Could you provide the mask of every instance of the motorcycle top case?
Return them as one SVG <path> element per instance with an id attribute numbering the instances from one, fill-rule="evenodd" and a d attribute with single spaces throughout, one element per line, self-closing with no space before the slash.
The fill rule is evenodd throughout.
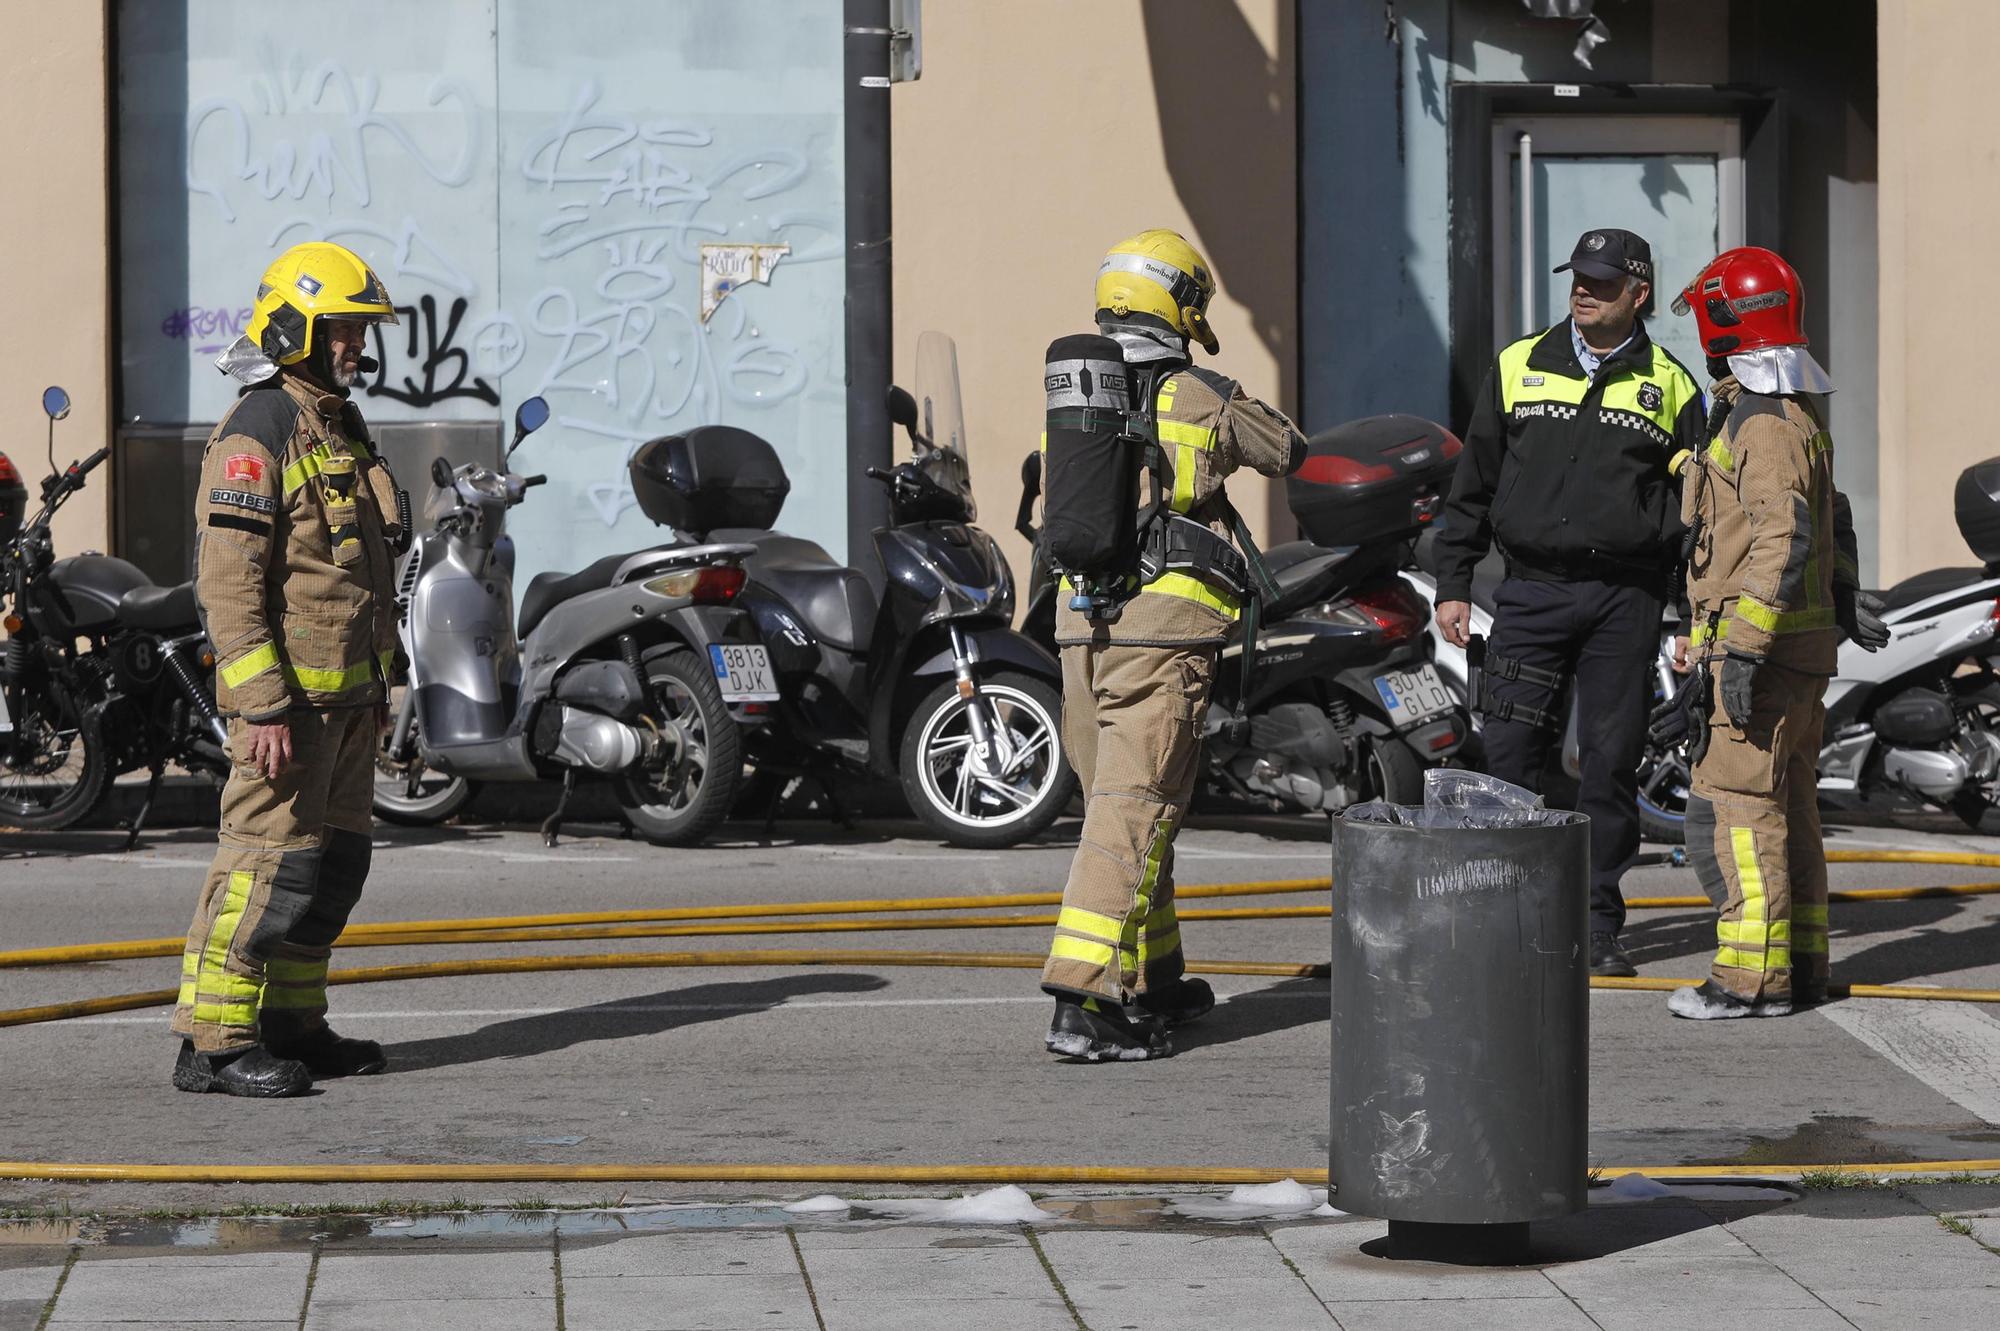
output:
<path id="1" fill-rule="evenodd" d="M 633 456 L 628 469 L 640 508 L 652 521 L 696 538 L 721 528 L 769 528 L 775 525 L 791 486 L 773 446 L 752 432 L 731 426 L 711 425 L 648 441 Z"/>
<path id="2" fill-rule="evenodd" d="M 1144 444 L 1128 433 L 1134 383 L 1118 342 L 1098 334 L 1082 334 L 1058 338 L 1048 349 L 1045 366 L 1047 404 L 1043 490 L 1044 502 L 1043 551 L 1057 567 L 1074 574 L 1101 575 L 1123 572 L 1136 561 L 1139 484 Z"/>
<path id="3" fill-rule="evenodd" d="M 1462 448 L 1456 436 L 1438 424 L 1412 415 L 1394 414 L 1359 419 L 1326 430 L 1309 438 L 1306 461 L 1287 481 L 1287 499 L 1304 535 L 1316 545 L 1337 547 L 1418 536 L 1437 517 Z"/>
<path id="4" fill-rule="evenodd" d="M 19 533 L 24 523 L 28 500 L 28 492 L 17 470 L 4 452 L 0 452 L 0 543 L 12 541 Z"/>
<path id="5" fill-rule="evenodd" d="M 1955 517 L 1961 534 L 1977 558 L 1988 565 L 2000 563 L 2000 458 L 1993 458 L 1971 466 L 1960 474 L 1954 493 Z"/>

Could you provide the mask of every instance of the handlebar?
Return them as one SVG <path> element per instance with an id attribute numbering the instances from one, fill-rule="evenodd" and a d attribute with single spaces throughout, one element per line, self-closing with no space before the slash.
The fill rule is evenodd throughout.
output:
<path id="1" fill-rule="evenodd" d="M 522 490 L 546 484 L 549 478 L 544 474 L 537 474 L 522 478 Z"/>
<path id="2" fill-rule="evenodd" d="M 868 477 L 889 484 L 893 484 L 895 478 L 893 473 L 876 467 L 867 467 L 864 474 Z"/>

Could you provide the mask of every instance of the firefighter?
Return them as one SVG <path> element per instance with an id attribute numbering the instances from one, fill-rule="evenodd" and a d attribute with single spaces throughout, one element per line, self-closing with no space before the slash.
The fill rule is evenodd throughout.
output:
<path id="1" fill-rule="evenodd" d="M 1095 285 L 1096 322 L 1144 382 L 1144 367 L 1166 361 L 1177 368 L 1158 380 L 1153 402 L 1159 456 L 1171 471 L 1169 509 L 1138 535 L 1173 549 L 1110 603 L 1078 606 L 1082 596 L 1059 598 L 1056 632 L 1064 678 L 1063 741 L 1086 795 L 1086 813 L 1041 987 L 1057 1000 L 1046 1048 L 1059 1055 L 1091 1061 L 1149 1059 L 1170 1054 L 1165 1028 L 1196 1019 L 1211 1009 L 1215 998 L 1206 981 L 1186 978 L 1173 897 L 1173 841 L 1196 784 L 1202 732 L 1221 647 L 1246 598 L 1247 567 L 1228 537 L 1234 515 L 1222 490 L 1225 477 L 1244 465 L 1273 478 L 1294 472 L 1305 459 L 1305 438 L 1281 412 L 1245 394 L 1232 379 L 1190 364 L 1192 341 L 1213 356 L 1218 344 L 1205 316 L 1216 285 L 1199 252 L 1175 231 L 1149 229 L 1115 246 L 1103 260 Z M 1050 518 L 1068 496 L 1044 495 Z M 1129 488 L 1108 503 L 1134 505 Z"/>
<path id="2" fill-rule="evenodd" d="M 336 1036 L 325 1021 L 329 950 L 359 898 L 369 867 L 372 771 L 397 653 L 393 568 L 406 510 L 349 394 L 358 374 L 375 366 L 362 352 L 371 325 L 398 322 L 388 294 L 369 265 L 339 245 L 313 242 L 287 250 L 264 273 L 246 332 L 217 364 L 248 386 L 215 429 L 206 448 L 196 503 L 196 595 L 217 660 L 217 702 L 227 717 L 232 768 L 222 795 L 219 844 L 189 932 L 172 1029 L 183 1041 L 172 1081 L 181 1090 L 261 1097 L 300 1095 L 318 1078 L 379 1072 L 385 1063 L 379 1044 Z"/>
<path id="3" fill-rule="evenodd" d="M 1572 274 L 1568 319 L 1503 348 L 1477 399 L 1437 544 L 1439 629 L 1454 646 L 1468 645 L 1472 571 L 1493 545 L 1504 555 L 1507 575 L 1495 594 L 1495 621 L 1475 704 L 1483 714 L 1487 771 L 1517 785 L 1536 789 L 1567 718 L 1574 683 L 1581 765 L 1578 808 L 1591 819 L 1590 972 L 1625 977 L 1636 973 L 1619 940 L 1626 917 L 1620 883 L 1640 844 L 1637 787 L 1669 575 L 1681 547 L 1674 461 L 1704 443 L 1702 399 L 1697 383 L 1668 351 L 1651 340 L 1639 316 L 1651 296 L 1652 256 L 1646 240 L 1628 231 L 1602 228 L 1583 233 L 1562 270 Z"/>
<path id="4" fill-rule="evenodd" d="M 1772 251 L 1750 246 L 1725 252 L 1702 270 L 1673 303 L 1676 313 L 1693 313 L 1713 377 L 1715 437 L 1689 466 L 1682 511 L 1691 533 L 1687 588 L 1695 669 L 1694 794 L 1713 805 L 1712 846 L 1724 893 L 1717 925 L 1718 944 L 1708 980 L 1670 995 L 1669 1011 L 1690 1020 L 1778 1016 L 1825 1000 L 1829 978 L 1827 876 L 1818 815 L 1816 767 L 1825 715 L 1822 701 L 1842 631 L 1873 651 L 1887 636 L 1858 592 L 1851 539 L 1843 537 L 1824 396 L 1834 387 L 1809 352 L 1802 324 L 1802 288 L 1795 270 Z"/>

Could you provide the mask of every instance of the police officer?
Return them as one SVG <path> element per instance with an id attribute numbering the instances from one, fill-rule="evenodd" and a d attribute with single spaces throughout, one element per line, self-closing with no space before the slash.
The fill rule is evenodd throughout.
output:
<path id="1" fill-rule="evenodd" d="M 1245 595 L 1242 560 L 1229 546 L 1224 478 L 1244 465 L 1274 478 L 1298 469 L 1305 457 L 1305 439 L 1285 416 L 1214 371 L 1188 366 L 1159 381 L 1155 404 L 1158 442 L 1172 473 L 1169 523 L 1183 517 L 1189 552 L 1210 570 L 1164 571 L 1109 607 L 1081 610 L 1059 597 L 1056 630 L 1064 676 L 1063 736 L 1066 753 L 1086 793 L 1086 815 L 1042 983 L 1057 1005 L 1045 1045 L 1055 1054 L 1089 1061 L 1149 1059 L 1170 1054 L 1165 1028 L 1205 1015 L 1215 1001 L 1207 982 L 1186 978 L 1173 897 L 1173 841 L 1196 784 L 1202 731 L 1220 650 Z M 1202 257 L 1185 238 L 1169 230 L 1147 230 L 1115 246 L 1101 264 L 1094 293 L 1099 331 L 1120 344 L 1127 365 L 1189 361 L 1191 340 L 1213 355 L 1219 345 L 1204 316 L 1216 286 Z M 1212 544 L 1204 560 L 1193 544 Z"/>
<path id="2" fill-rule="evenodd" d="M 228 716 L 232 769 L 222 794 L 219 846 L 188 936 L 172 1030 L 183 1039 L 172 1082 L 181 1090 L 268 1098 L 301 1094 L 318 1078 L 376 1072 L 385 1065 L 379 1044 L 336 1036 L 325 1021 L 329 950 L 357 901 L 369 868 L 372 771 L 396 654 L 393 556 L 405 539 L 393 480 L 375 452 L 349 389 L 369 361 L 362 353 L 369 325 L 398 322 L 388 294 L 369 266 L 339 245 L 314 242 L 288 249 L 264 273 L 245 335 L 218 360 L 218 367 L 250 385 L 215 428 L 206 449 L 197 499 L 196 595 L 217 657 L 217 702 Z"/>
<path id="3" fill-rule="evenodd" d="M 1693 313 L 1709 361 L 1719 433 L 1689 465 L 1682 512 L 1694 534 L 1687 576 L 1698 706 L 1694 795 L 1712 804 L 1712 849 L 1723 887 L 1715 957 L 1708 980 L 1673 992 L 1667 1006 L 1677 1017 L 1711 1019 L 1783 1015 L 1826 998 L 1829 973 L 1826 869 L 1818 815 L 1816 763 L 1824 724 L 1823 696 L 1842 632 L 1874 651 L 1888 636 L 1857 589 L 1850 531 L 1839 510 L 1824 398 L 1833 386 L 1805 346 L 1799 276 L 1777 253 L 1751 246 L 1725 252 L 1701 271 L 1674 303 L 1676 313 Z"/>
<path id="4" fill-rule="evenodd" d="M 1572 273 L 1568 320 L 1503 348 L 1478 397 L 1438 541 L 1438 623 L 1448 642 L 1468 645 L 1472 570 L 1493 544 L 1506 559 L 1478 700 L 1489 773 L 1537 789 L 1552 749 L 1567 723 L 1571 684 L 1575 688 L 1581 767 L 1579 809 L 1591 819 L 1591 973 L 1625 977 L 1636 973 L 1618 940 L 1626 914 L 1619 883 L 1640 841 L 1635 778 L 1643 749 L 1667 583 L 1681 540 L 1674 475 L 1679 459 L 1703 443 L 1703 402 L 1696 382 L 1671 354 L 1650 339 L 1639 315 L 1650 297 L 1653 268 L 1648 242 L 1628 231 L 1606 228 L 1586 232 L 1559 271 Z"/>

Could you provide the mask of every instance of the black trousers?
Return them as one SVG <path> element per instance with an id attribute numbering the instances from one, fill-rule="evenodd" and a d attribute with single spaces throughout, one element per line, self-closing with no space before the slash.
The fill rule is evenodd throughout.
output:
<path id="1" fill-rule="evenodd" d="M 1576 702 L 1581 774 L 1576 805 L 1591 821 L 1591 925 L 1594 932 L 1619 933 L 1626 915 L 1620 884 L 1641 843 L 1636 784 L 1653 692 L 1652 671 L 1661 644 L 1662 599 L 1643 589 L 1592 581 L 1546 582 L 1509 577 L 1497 590 L 1489 654 L 1572 678 L 1571 693 Z M 1563 734 L 1518 719 L 1500 720 L 1488 714 L 1482 730 L 1489 774 L 1539 792 Z M 1567 702 L 1526 681 L 1489 678 L 1491 696 L 1553 711 L 1566 724 Z"/>

